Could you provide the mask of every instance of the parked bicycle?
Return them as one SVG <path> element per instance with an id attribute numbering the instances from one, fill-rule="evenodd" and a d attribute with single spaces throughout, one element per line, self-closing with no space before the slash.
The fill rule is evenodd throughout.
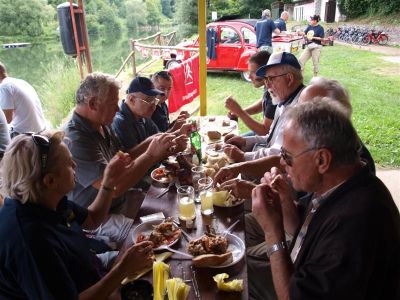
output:
<path id="1" fill-rule="evenodd" d="M 389 38 L 387 34 L 385 32 L 381 31 L 375 32 L 374 30 L 370 30 L 367 35 L 364 36 L 362 40 L 362 43 L 363 45 L 374 44 L 386 45 L 388 42 Z"/>

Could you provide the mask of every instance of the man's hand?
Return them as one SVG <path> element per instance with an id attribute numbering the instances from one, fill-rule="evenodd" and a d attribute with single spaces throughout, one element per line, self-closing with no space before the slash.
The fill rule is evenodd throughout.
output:
<path id="1" fill-rule="evenodd" d="M 190 114 L 186 111 L 181 111 L 178 117 L 178 119 L 182 119 L 181 118 L 186 120 L 186 119 L 190 117 Z"/>
<path id="2" fill-rule="evenodd" d="M 286 178 L 277 167 L 273 167 L 270 172 L 266 172 L 261 180 L 261 184 L 262 183 L 268 184 L 274 191 L 278 192 L 281 202 L 282 206 L 290 206 L 288 207 L 294 206 L 294 202 L 296 199 L 296 192 L 291 186 Z"/>
<path id="3" fill-rule="evenodd" d="M 218 183 L 222 183 L 226 181 L 237 177 L 240 173 L 240 168 L 239 164 L 233 164 L 224 167 L 219 170 L 214 177 L 214 186 Z"/>
<path id="4" fill-rule="evenodd" d="M 231 134 L 228 134 L 225 138 L 224 140 L 226 144 L 231 144 L 237 146 L 238 148 L 243 150 L 243 149 L 246 145 L 246 139 L 240 136 Z"/>
<path id="5" fill-rule="evenodd" d="M 225 99 L 225 107 L 232 113 L 238 116 L 239 116 L 243 113 L 243 109 L 242 108 L 235 99 L 231 96 L 229 96 L 229 97 Z"/>
<path id="6" fill-rule="evenodd" d="M 226 144 L 223 149 L 225 154 L 232 160 L 235 162 L 243 162 L 244 160 L 244 152 L 234 145 Z"/>
<path id="7" fill-rule="evenodd" d="M 176 137 L 173 141 L 176 145 L 174 150 L 173 153 L 176 153 L 184 151 L 187 147 L 188 143 L 188 139 L 187 135 L 181 134 L 180 136 Z"/>
<path id="8" fill-rule="evenodd" d="M 153 158 L 155 161 L 159 161 L 167 157 L 171 154 L 170 151 L 171 147 L 176 145 L 174 141 L 173 140 L 175 139 L 175 135 L 167 133 L 163 133 L 153 138 L 147 149 L 148 150 L 144 153 L 146 154 Z"/>
<path id="9" fill-rule="evenodd" d="M 179 133 L 180 135 L 184 135 L 189 136 L 191 132 L 191 124 L 186 124 L 186 123 L 180 126 L 182 127 L 179 129 Z"/>
<path id="10" fill-rule="evenodd" d="M 168 132 L 175 132 L 181 129 L 181 128 L 185 123 L 186 125 L 186 119 L 182 118 L 177 118 L 173 124 L 173 125 Z"/>
<path id="11" fill-rule="evenodd" d="M 117 263 L 122 270 L 125 274 L 125 276 L 132 276 L 139 272 L 152 266 L 153 262 L 154 262 L 153 243 L 148 241 L 143 242 L 139 243 L 133 245 L 125 251 L 121 259 Z"/>
<path id="12" fill-rule="evenodd" d="M 283 221 L 282 210 L 280 201 L 278 193 L 275 191 L 268 185 L 264 183 L 257 186 L 253 189 L 252 194 L 252 212 L 258 222 L 263 229 L 264 233 L 269 236 L 273 237 L 281 234 L 283 230 Z"/>
<path id="13" fill-rule="evenodd" d="M 242 199 L 250 199 L 252 194 L 252 190 L 257 186 L 254 183 L 244 180 L 236 178 L 226 181 L 220 185 L 220 189 L 232 191 L 230 192 L 236 197 Z"/>

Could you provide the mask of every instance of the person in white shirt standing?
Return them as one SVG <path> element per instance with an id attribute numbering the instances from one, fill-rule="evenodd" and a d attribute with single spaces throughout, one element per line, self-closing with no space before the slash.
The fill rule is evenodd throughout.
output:
<path id="1" fill-rule="evenodd" d="M 11 125 L 10 132 L 11 138 L 21 133 L 28 132 L 39 132 L 45 130 L 45 121 L 40 100 L 38 95 L 34 88 L 30 84 L 23 80 L 7 76 L 6 66 L 0 62 L 0 105 L 6 117 L 7 121 Z"/>

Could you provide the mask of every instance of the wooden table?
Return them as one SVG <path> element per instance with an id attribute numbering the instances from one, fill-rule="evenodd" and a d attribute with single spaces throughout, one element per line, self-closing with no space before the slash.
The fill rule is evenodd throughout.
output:
<path id="1" fill-rule="evenodd" d="M 248 299 L 246 255 L 243 259 L 233 266 L 219 269 L 203 268 L 195 268 L 197 280 L 200 292 L 200 299 L 208 300 L 215 299 Z M 243 204 L 232 208 L 223 208 L 215 207 L 213 216 L 202 216 L 200 210 L 200 204 L 196 204 L 196 218 L 194 224 L 194 228 L 186 231 L 194 238 L 200 237 L 206 230 L 206 224 L 213 225 L 218 232 L 222 233 L 231 224 L 238 219 L 242 219 L 231 232 L 244 240 L 244 219 Z M 174 188 L 163 196 L 157 199 L 156 196 L 160 194 L 165 187 L 159 187 L 152 185 L 149 190 L 144 200 L 140 210 L 135 220 L 133 228 L 140 223 L 139 217 L 155 213 L 163 212 L 166 217 L 172 216 L 178 217 L 178 209 L 176 191 Z M 227 280 L 238 279 L 243 279 L 244 290 L 240 293 L 227 293 L 218 290 L 212 277 L 220 273 L 227 273 L 231 277 Z M 171 258 L 165 262 L 170 265 L 171 271 L 171 277 L 183 277 L 177 264 L 182 264 L 186 274 L 186 279 L 192 279 L 190 270 L 191 260 L 183 258 L 178 254 L 174 254 Z M 180 241 L 172 248 L 186 252 L 187 242 L 183 236 Z M 193 286 L 190 282 L 191 288 L 188 299 L 196 299 Z M 148 272 L 143 278 L 152 282 L 152 272 Z M 132 234 L 129 234 L 127 243 L 132 243 Z"/>

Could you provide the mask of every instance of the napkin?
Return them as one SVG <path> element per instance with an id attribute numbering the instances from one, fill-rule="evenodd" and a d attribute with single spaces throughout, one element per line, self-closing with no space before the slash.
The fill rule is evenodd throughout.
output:
<path id="1" fill-rule="evenodd" d="M 166 280 L 168 279 L 170 270 L 170 266 L 161 261 L 157 262 L 157 261 L 153 263 L 153 280 L 154 292 L 154 296 L 153 300 L 163 300 L 164 298 L 166 287 Z"/>
<path id="2" fill-rule="evenodd" d="M 140 278 L 141 277 L 151 270 L 152 270 L 152 267 L 149 267 L 137 273 L 130 277 L 126 277 L 121 283 L 123 285 Z M 171 256 L 172 256 L 173 253 L 171 252 L 162 252 L 164 253 L 155 254 L 155 258 L 156 262 L 162 262 L 164 261 Z"/>
<path id="3" fill-rule="evenodd" d="M 168 299 L 171 300 L 186 300 L 188 296 L 190 289 L 188 285 L 183 282 L 181 278 L 173 278 L 167 280 L 166 283 L 168 294 Z"/>
<path id="4" fill-rule="evenodd" d="M 228 292 L 241 292 L 243 289 L 243 280 L 241 279 L 235 279 L 229 282 L 224 282 L 224 278 L 225 279 L 229 278 L 229 275 L 225 273 L 220 273 L 222 274 L 218 274 L 213 277 L 214 280 L 217 284 L 218 289 Z"/>

